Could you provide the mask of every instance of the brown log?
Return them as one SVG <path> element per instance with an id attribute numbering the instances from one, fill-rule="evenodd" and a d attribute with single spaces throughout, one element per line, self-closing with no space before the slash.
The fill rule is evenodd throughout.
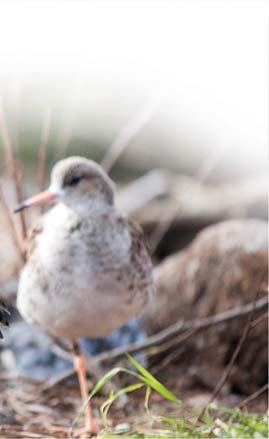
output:
<path id="1" fill-rule="evenodd" d="M 157 289 L 156 297 L 144 317 L 144 322 L 149 334 L 153 334 L 182 319 L 201 318 L 220 313 L 234 307 L 253 301 L 257 292 L 261 295 L 266 295 L 268 266 L 267 259 L 267 223 L 259 220 L 235 220 L 224 222 L 208 227 L 198 234 L 193 243 L 184 250 L 164 260 L 155 270 L 155 277 Z M 263 385 L 267 377 L 267 320 L 263 319 L 250 333 L 238 358 L 233 372 L 230 377 L 230 381 L 236 388 L 245 393 L 250 393 Z M 232 354 L 245 322 L 244 320 L 236 320 L 216 331 L 212 331 L 199 341 L 201 348 L 200 355 L 195 349 L 192 362 L 205 363 L 213 365 L 224 366 Z M 216 348 L 208 352 L 207 346 L 212 346 Z"/>

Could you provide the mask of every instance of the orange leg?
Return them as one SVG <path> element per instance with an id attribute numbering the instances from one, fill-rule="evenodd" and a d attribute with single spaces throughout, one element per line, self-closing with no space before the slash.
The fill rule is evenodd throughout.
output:
<path id="1" fill-rule="evenodd" d="M 87 379 L 87 367 L 85 359 L 83 355 L 80 351 L 79 347 L 77 343 L 73 343 L 74 357 L 74 366 L 76 370 L 78 378 L 83 404 L 85 408 L 85 433 L 97 434 L 100 430 L 93 416 L 91 406 L 88 400 L 89 396 L 89 391 Z"/>

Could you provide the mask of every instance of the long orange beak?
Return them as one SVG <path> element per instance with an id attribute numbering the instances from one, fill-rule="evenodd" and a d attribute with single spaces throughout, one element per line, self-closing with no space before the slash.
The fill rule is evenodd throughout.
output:
<path id="1" fill-rule="evenodd" d="M 56 194 L 48 190 L 43 192 L 42 192 L 26 200 L 21 203 L 14 209 L 14 213 L 20 212 L 20 211 L 24 209 L 32 206 L 36 206 L 44 204 L 52 204 L 56 202 Z"/>

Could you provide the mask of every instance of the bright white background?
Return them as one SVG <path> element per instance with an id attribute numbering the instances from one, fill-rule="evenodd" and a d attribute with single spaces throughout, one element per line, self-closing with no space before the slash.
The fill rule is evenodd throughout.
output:
<path id="1" fill-rule="evenodd" d="M 73 134 L 91 138 L 102 137 L 108 145 L 123 125 L 143 107 L 154 105 L 153 116 L 128 149 L 126 157 L 142 160 L 145 167 L 155 164 L 179 167 L 183 157 L 186 170 L 201 169 L 211 160 L 215 164 L 214 174 L 228 173 L 232 176 L 250 175 L 266 171 L 266 103 L 267 3 L 262 1 L 130 1 L 11 1 L 0 1 L 0 91 L 11 107 L 19 109 L 26 123 L 35 123 L 48 105 L 53 107 L 55 117 L 71 126 Z"/>

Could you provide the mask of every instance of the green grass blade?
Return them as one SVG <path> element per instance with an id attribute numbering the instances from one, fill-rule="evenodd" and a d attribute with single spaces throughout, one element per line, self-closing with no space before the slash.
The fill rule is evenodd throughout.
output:
<path id="1" fill-rule="evenodd" d="M 161 395 L 168 400 L 177 404 L 179 404 L 180 400 L 170 391 L 163 385 L 149 372 L 140 364 L 132 357 L 127 353 L 126 354 L 127 356 L 132 365 L 136 368 L 141 375 L 141 377 L 140 377 L 142 381 Z"/>
<path id="2" fill-rule="evenodd" d="M 105 374 L 97 383 L 94 387 L 90 394 L 89 399 L 89 400 L 104 387 L 106 383 L 119 373 L 123 371 L 122 368 L 118 367 L 115 367 Z"/>
<path id="3" fill-rule="evenodd" d="M 97 383 L 91 392 L 89 396 L 89 400 L 103 388 L 105 384 L 113 378 L 113 377 L 122 372 L 126 373 L 135 377 L 139 379 L 140 377 L 138 374 L 128 369 L 121 367 L 115 367 L 105 374 Z"/>
<path id="4" fill-rule="evenodd" d="M 145 409 L 148 415 L 150 415 L 149 406 L 149 399 L 151 395 L 152 390 L 151 387 L 147 386 L 146 389 L 144 404 Z"/>
<path id="5" fill-rule="evenodd" d="M 140 389 L 146 385 L 143 383 L 135 383 L 119 390 L 116 394 L 112 392 L 107 400 L 102 404 L 101 409 L 100 409 L 103 422 L 106 427 L 108 423 L 108 421 L 107 416 L 111 406 L 114 402 L 116 399 L 125 394 L 127 394 L 135 391 Z"/>

